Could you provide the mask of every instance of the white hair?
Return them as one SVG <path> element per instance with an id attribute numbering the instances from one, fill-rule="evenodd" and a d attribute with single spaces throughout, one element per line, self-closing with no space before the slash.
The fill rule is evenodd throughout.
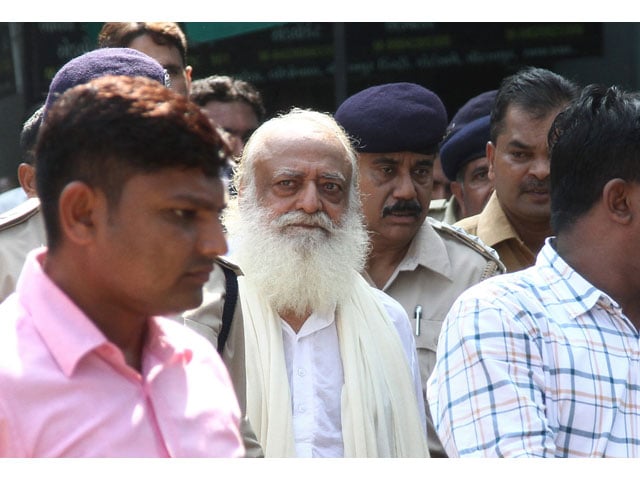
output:
<path id="1" fill-rule="evenodd" d="M 290 312 L 300 316 L 311 311 L 326 311 L 350 294 L 353 284 L 353 275 L 363 270 L 369 250 L 369 239 L 364 222 L 358 190 L 356 155 L 345 132 L 330 115 L 307 110 L 295 109 L 288 113 L 265 123 L 255 132 L 245 147 L 240 165 L 235 174 L 236 185 L 240 192 L 238 201 L 229 205 L 224 219 L 233 247 L 233 256 L 244 272 L 260 289 L 277 312 Z M 262 142 L 276 130 L 286 132 L 288 123 L 301 121 L 319 125 L 345 147 L 345 159 L 350 162 L 353 171 L 347 207 L 339 222 L 333 222 L 326 212 L 307 213 L 297 209 L 277 216 L 268 206 L 261 205 L 256 189 L 255 174 L 255 160 L 259 158 Z M 300 228 L 301 224 L 317 226 L 321 228 Z"/>
<path id="2" fill-rule="evenodd" d="M 350 193 L 348 201 L 349 205 L 360 204 L 359 187 L 359 172 L 357 158 L 357 154 L 347 133 L 330 114 L 307 109 L 295 107 L 288 111 L 263 123 L 252 135 L 245 145 L 239 165 L 235 168 L 233 182 L 238 192 L 242 188 L 249 192 L 255 190 L 255 160 L 259 155 L 261 147 L 265 139 L 275 131 L 282 129 L 286 130 L 288 124 L 300 124 L 300 122 L 308 122 L 319 126 L 330 134 L 344 149 L 345 157 L 349 162 L 352 172 L 352 179 L 350 187 Z"/>

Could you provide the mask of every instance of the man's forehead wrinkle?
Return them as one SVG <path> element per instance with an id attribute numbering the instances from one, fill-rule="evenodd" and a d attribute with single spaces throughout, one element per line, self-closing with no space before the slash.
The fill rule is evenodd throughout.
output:
<path id="1" fill-rule="evenodd" d="M 325 172 L 320 175 L 322 178 L 329 179 L 334 179 L 344 181 L 346 181 L 346 177 L 340 172 Z"/>
<path id="2" fill-rule="evenodd" d="M 284 176 L 289 177 L 303 177 L 307 174 L 305 172 L 299 169 L 292 167 L 283 167 L 275 169 L 273 173 L 274 177 Z M 346 178 L 344 174 L 338 171 L 328 171 L 324 172 L 319 172 L 318 177 L 325 179 L 346 181 Z"/>
<path id="3" fill-rule="evenodd" d="M 281 167 L 276 169 L 275 169 L 273 173 L 275 177 L 279 176 L 296 177 L 300 177 L 304 175 L 304 174 L 301 170 L 291 167 Z"/>

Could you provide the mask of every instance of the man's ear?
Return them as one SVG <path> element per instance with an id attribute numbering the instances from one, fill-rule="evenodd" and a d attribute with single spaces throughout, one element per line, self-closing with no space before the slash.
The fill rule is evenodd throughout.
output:
<path id="1" fill-rule="evenodd" d="M 488 172 L 488 176 L 491 181 L 494 181 L 495 177 L 494 165 L 495 159 L 495 153 L 496 147 L 490 140 L 486 145 L 486 155 L 488 162 L 489 169 Z"/>
<path id="2" fill-rule="evenodd" d="M 190 92 L 191 88 L 192 80 L 192 66 L 188 65 L 185 68 L 185 72 L 186 82 L 187 92 Z"/>
<path id="3" fill-rule="evenodd" d="M 29 198 L 37 196 L 35 180 L 35 167 L 27 163 L 21 163 L 18 168 L 18 179 L 21 186 Z"/>
<path id="4" fill-rule="evenodd" d="M 450 187 L 453 195 L 455 197 L 459 207 L 461 216 L 465 217 L 467 216 L 466 209 L 464 202 L 464 195 L 463 191 L 462 186 L 459 182 L 455 181 L 450 183 Z"/>
<path id="5" fill-rule="evenodd" d="M 75 181 L 68 184 L 63 190 L 58 201 L 59 209 L 59 218 L 61 231 L 64 237 L 72 243 L 78 245 L 86 245 L 92 242 L 96 234 L 96 217 L 100 209 L 101 199 L 95 190 L 85 183 L 79 181 Z"/>
<path id="6" fill-rule="evenodd" d="M 630 223 L 634 215 L 639 215 L 640 211 L 634 211 L 634 204 L 631 200 L 630 195 L 632 188 L 638 188 L 638 186 L 619 178 L 608 181 L 605 185 L 602 194 L 602 198 L 607 214 L 612 221 L 625 225 Z"/>

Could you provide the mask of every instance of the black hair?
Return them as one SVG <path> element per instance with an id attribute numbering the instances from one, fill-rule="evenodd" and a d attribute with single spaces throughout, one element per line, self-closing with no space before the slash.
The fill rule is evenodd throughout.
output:
<path id="1" fill-rule="evenodd" d="M 605 184 L 612 179 L 619 178 L 631 182 L 640 181 L 640 96 L 636 93 L 628 93 L 616 86 L 589 85 L 582 92 L 578 100 L 556 118 L 550 130 L 548 138 L 550 148 L 551 224 L 557 234 L 574 224 L 577 219 L 591 209 L 601 196 Z"/>
<path id="2" fill-rule="evenodd" d="M 187 38 L 177 22 L 106 22 L 102 27 L 98 35 L 98 46 L 102 48 L 111 47 L 118 47 L 123 48 L 127 47 L 137 38 L 143 35 L 149 35 L 156 44 L 173 46 L 179 51 L 183 64 L 184 68 L 187 64 Z"/>
<path id="3" fill-rule="evenodd" d="M 139 173 L 150 173 L 169 168 L 201 169 L 206 176 L 218 176 L 230 153 L 227 145 L 198 106 L 182 95 L 173 92 L 156 81 L 143 77 L 105 76 L 67 90 L 50 109 L 42 125 L 36 148 L 36 184 L 42 207 L 49 248 L 55 250 L 60 240 L 58 199 L 65 186 L 72 181 L 81 181 L 105 193 L 110 210 L 117 207 L 124 184 L 132 176 Z"/>
<path id="4" fill-rule="evenodd" d="M 44 103 L 32 113 L 28 119 L 24 123 L 20 135 L 19 142 L 22 160 L 24 162 L 33 165 L 35 160 L 35 149 L 37 137 L 42 120 L 44 108 Z"/>
<path id="5" fill-rule="evenodd" d="M 544 118 L 553 111 L 564 106 L 579 95 L 579 87 L 573 82 L 560 75 L 546 69 L 534 67 L 526 67 L 515 74 L 505 78 L 501 83 L 491 112 L 490 129 L 490 139 L 495 144 L 498 137 L 504 127 L 504 121 L 508 108 L 515 105 L 527 112 L 535 119 L 540 119 Z"/>
<path id="6" fill-rule="evenodd" d="M 262 97 L 260 93 L 255 86 L 243 80 L 223 75 L 213 75 L 202 79 L 194 80 L 191 85 L 190 99 L 203 108 L 209 101 L 230 102 L 241 101 L 250 106 L 254 112 L 259 124 L 264 121 L 266 113 Z"/>

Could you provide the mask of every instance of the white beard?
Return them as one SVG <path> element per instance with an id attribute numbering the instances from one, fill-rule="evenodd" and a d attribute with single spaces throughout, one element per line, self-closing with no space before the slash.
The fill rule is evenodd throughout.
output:
<path id="1" fill-rule="evenodd" d="M 274 214 L 251 199 L 244 198 L 244 207 L 236 208 L 230 204 L 225 215 L 225 223 L 233 248 L 233 258 L 252 281 L 267 298 L 276 312 L 301 316 L 314 312 L 333 311 L 334 306 L 350 295 L 353 287 L 353 276 L 355 272 L 362 272 L 369 246 L 368 236 L 358 209 L 353 207 L 346 212 L 341 225 L 335 225 L 324 211 L 311 215 L 294 210 L 273 219 Z M 301 223 L 308 225 L 317 225 L 322 228 L 308 228 L 291 225 Z"/>

